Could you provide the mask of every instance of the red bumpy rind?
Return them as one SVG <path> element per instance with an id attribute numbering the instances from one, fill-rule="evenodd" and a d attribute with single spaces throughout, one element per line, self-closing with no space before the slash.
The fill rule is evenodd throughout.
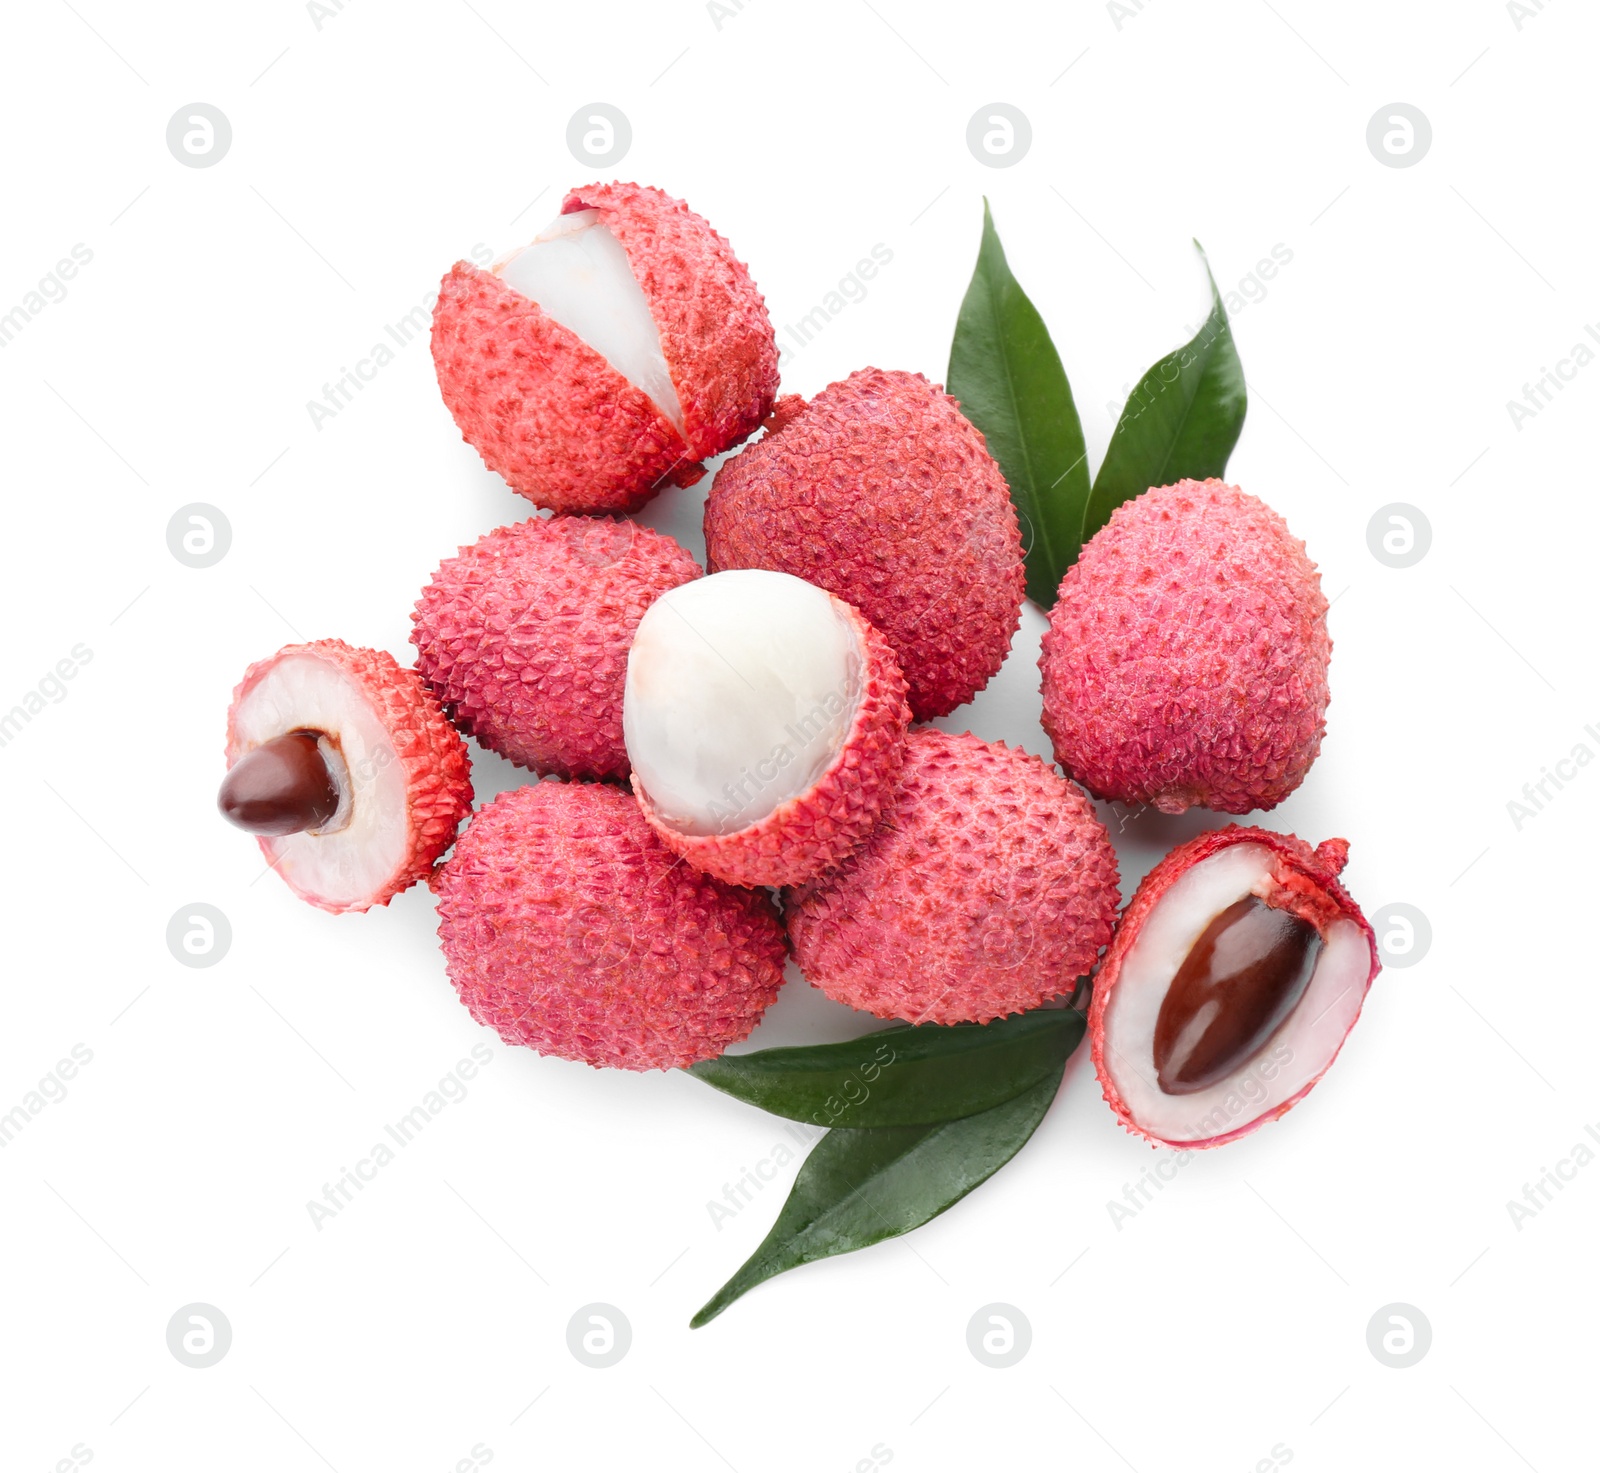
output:
<path id="1" fill-rule="evenodd" d="M 899 788 L 867 842 L 839 868 L 786 896 L 786 921 L 797 962 L 808 979 L 834 1000 L 883 1016 L 922 1022 L 986 1021 L 1030 1008 L 1069 991 L 1092 967 L 1112 932 L 1119 899 L 1117 861 L 1106 832 L 1083 793 L 1038 758 L 1005 745 L 921 727 L 910 732 Z"/>
<path id="2" fill-rule="evenodd" d="M 1043 721 L 1062 767 L 1098 797 L 1179 812 L 1194 804 L 1235 815 L 1276 806 L 1298 786 L 1320 749 L 1329 697 L 1327 607 L 1315 565 L 1275 511 L 1237 488 L 1215 479 L 1153 489 L 1118 508 L 1064 576 L 1041 649 Z"/>
<path id="3" fill-rule="evenodd" d="M 629 770 L 622 729 L 622 703 L 629 648 L 641 617 L 660 594 L 700 576 L 699 564 L 671 538 L 626 521 L 557 515 L 495 530 L 441 565 L 414 608 L 412 641 L 418 649 L 418 668 L 457 725 L 511 761 L 541 773 L 580 777 L 623 778 Z"/>
<path id="4" fill-rule="evenodd" d="M 1367 938 L 1372 960 L 1362 991 L 1363 1000 L 1382 967 L 1375 936 L 1362 911 L 1339 880 L 1348 856 L 1348 842 L 1341 838 L 1328 839 L 1314 848 L 1300 838 L 1247 826 L 1231 825 L 1202 834 L 1172 850 L 1147 874 L 1124 911 L 1095 979 L 1088 1020 L 1092 1059 L 1105 1099 L 1126 1129 L 1158 1144 L 1180 1149 L 1212 1148 L 1239 1138 L 1288 1112 L 1322 1078 L 1341 1050 L 1336 1049 L 1321 1070 L 1290 1098 L 1240 1127 L 1208 1139 L 1170 1142 L 1141 1129 L 1115 1087 L 1105 1064 L 1105 1014 L 1118 983 L 1121 967 L 1147 917 L 1174 883 L 1197 864 L 1236 843 L 1253 843 L 1269 849 L 1276 859 L 1273 878 L 1289 908 L 1313 922 L 1322 933 L 1334 919 L 1347 918 L 1357 923 Z"/>
<path id="5" fill-rule="evenodd" d="M 387 731 L 392 752 L 403 767 L 406 795 L 407 846 L 403 861 L 371 896 L 361 901 L 333 902 L 299 888 L 285 875 L 295 893 L 311 904 L 334 913 L 363 912 L 388 901 L 431 873 L 437 860 L 453 842 L 462 820 L 472 811 L 473 795 L 469 758 L 460 736 L 445 719 L 415 671 L 401 666 L 388 652 L 351 646 L 340 639 L 328 639 L 286 646 L 274 655 L 251 665 L 234 691 L 229 713 L 226 752 L 229 768 L 242 753 L 234 734 L 234 714 L 246 693 L 275 663 L 291 655 L 313 655 L 331 664 L 356 686 Z M 271 838 L 257 839 L 268 865 L 275 863 Z"/>
<path id="6" fill-rule="evenodd" d="M 892 794 L 903 758 L 910 715 L 906 699 L 907 685 L 888 642 L 858 611 L 836 598 L 835 603 L 854 628 L 862 657 L 862 689 L 851 727 L 832 764 L 809 790 L 785 802 L 760 821 L 726 835 L 685 835 L 663 823 L 636 773 L 632 783 L 645 818 L 669 848 L 695 867 L 729 883 L 746 886 L 798 886 L 841 862 L 867 837 Z"/>
<path id="7" fill-rule="evenodd" d="M 650 831 L 631 796 L 611 785 L 548 781 L 502 794 L 478 812 L 435 879 L 440 939 L 452 982 L 475 1019 L 495 1029 L 506 1042 L 597 1066 L 639 1070 L 681 1067 L 712 1056 L 749 1035 L 775 997 L 783 975 L 785 945 L 775 906 L 767 893 L 726 885 L 680 862 Z"/>
<path id="8" fill-rule="evenodd" d="M 1001 667 L 1019 622 L 1025 584 L 1020 528 L 1006 483 L 978 430 L 961 414 L 957 402 L 918 374 L 867 368 L 825 388 L 808 405 L 790 395 L 779 401 L 763 438 L 719 469 L 707 502 L 704 525 L 709 569 L 768 568 L 802 577 L 854 604 L 888 638 L 906 675 L 913 717 L 922 720 L 947 713 L 972 698 Z"/>
<path id="9" fill-rule="evenodd" d="M 430 338 L 441 394 L 464 438 L 510 486 L 540 506 L 560 512 L 633 512 L 667 484 L 691 485 L 703 475 L 702 459 L 727 449 L 755 430 L 772 405 L 778 382 L 776 344 L 762 297 L 727 243 L 703 218 L 660 190 L 634 184 L 594 185 L 568 194 L 561 213 L 595 208 L 622 245 L 651 309 L 684 415 L 682 435 L 649 398 L 578 337 L 492 273 L 458 261 L 442 281 Z"/>

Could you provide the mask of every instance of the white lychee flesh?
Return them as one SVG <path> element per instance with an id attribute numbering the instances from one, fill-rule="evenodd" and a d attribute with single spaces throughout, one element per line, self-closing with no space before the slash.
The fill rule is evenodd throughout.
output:
<path id="1" fill-rule="evenodd" d="M 1238 842 L 1197 863 L 1166 892 L 1144 922 L 1135 944 L 1124 960 L 1105 1022 L 1105 1065 L 1129 1112 L 1148 1134 L 1172 1142 L 1212 1140 L 1292 1099 L 1323 1072 L 1348 1034 L 1363 1001 L 1372 958 L 1366 935 L 1355 921 L 1340 917 L 1329 926 L 1306 990 L 1292 1012 L 1254 1055 L 1207 1089 L 1177 1096 L 1160 1089 L 1152 1051 L 1160 1009 L 1176 973 L 1210 922 L 1229 906 L 1254 894 L 1265 898 L 1272 890 L 1273 853 L 1261 845 Z"/>
<path id="2" fill-rule="evenodd" d="M 701 578 L 664 593 L 643 616 L 631 647 L 624 691 L 623 726 L 630 762 L 661 820 L 686 835 L 726 834 L 747 827 L 812 788 L 830 766 L 849 734 L 861 693 L 863 664 L 859 642 L 842 609 L 828 593 L 790 574 L 741 569 Z"/>
<path id="3" fill-rule="evenodd" d="M 356 686 L 328 661 L 305 655 L 289 655 L 280 660 L 245 693 L 232 716 L 235 739 L 245 749 L 297 730 L 314 730 L 325 735 L 321 749 L 335 748 L 341 761 L 328 764 L 341 793 L 339 811 L 324 829 L 274 838 L 275 867 L 299 890 L 332 905 L 357 904 L 370 898 L 405 863 L 409 847 L 405 770 L 393 751 L 386 728 Z"/>
<path id="4" fill-rule="evenodd" d="M 539 308 L 605 358 L 609 365 L 651 399 L 682 434 L 683 418 L 680 401 L 663 353 L 659 329 L 622 245 L 593 209 L 561 215 L 529 244 L 506 256 L 491 269 L 508 287 L 538 304 Z"/>

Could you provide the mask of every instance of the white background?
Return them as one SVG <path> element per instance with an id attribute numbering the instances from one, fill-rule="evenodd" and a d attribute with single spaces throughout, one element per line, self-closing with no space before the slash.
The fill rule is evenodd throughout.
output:
<path id="1" fill-rule="evenodd" d="M 1320 6 L 1298 0 L 996 6 L 754 0 L 719 23 L 695 0 L 599 6 L 352 2 L 317 26 L 302 5 L 43 3 L 7 14 L 1 312 L 81 242 L 94 260 L 1 350 L 7 583 L 0 708 L 10 708 L 80 642 L 93 658 L 0 753 L 7 824 L 0 1112 L 81 1044 L 94 1060 L 0 1152 L 0 1464 L 26 1473 L 91 1450 L 96 1469 L 445 1470 L 492 1449 L 495 1466 L 803 1470 L 1044 1466 L 1227 1473 L 1284 1458 L 1305 1469 L 1592 1467 L 1597 1163 L 1518 1228 L 1506 1206 L 1600 1122 L 1592 1058 L 1600 1011 L 1588 933 L 1600 770 L 1588 766 L 1517 828 L 1506 805 L 1600 726 L 1594 658 L 1594 365 L 1518 430 L 1505 406 L 1600 320 L 1593 205 L 1596 14 L 1571 0 L 1517 23 L 1500 2 Z M 1234 320 L 1252 406 L 1229 476 L 1279 509 L 1322 566 L 1336 640 L 1325 754 L 1272 826 L 1352 842 L 1348 884 L 1371 915 L 1404 901 L 1432 922 L 1426 959 L 1383 974 L 1337 1068 L 1284 1122 L 1193 1160 L 1120 1231 L 1107 1207 L 1157 1159 L 1113 1122 L 1084 1056 L 1018 1161 L 912 1237 L 781 1277 L 692 1334 L 686 1320 L 765 1234 L 794 1166 L 719 1231 L 706 1204 L 785 1139 L 780 1123 L 681 1076 L 606 1074 L 499 1046 L 469 1092 L 319 1233 L 305 1206 L 482 1039 L 445 979 L 424 889 L 366 917 L 329 917 L 297 903 L 212 810 L 229 691 L 248 662 L 297 637 L 339 636 L 408 656 L 409 606 L 440 557 L 530 509 L 483 468 L 442 409 L 420 339 L 319 430 L 305 407 L 475 247 L 521 244 L 596 172 L 660 184 L 709 217 L 751 266 L 779 326 L 799 319 L 880 242 L 893 262 L 784 369 L 784 389 L 808 394 L 867 362 L 942 376 L 987 194 L 1012 263 L 1061 346 L 1097 465 L 1126 388 L 1204 314 L 1198 236 L 1226 290 L 1281 244 L 1294 258 Z M 1033 610 L 1000 679 L 950 724 L 1039 750 Z M 755 1042 L 841 1037 L 865 1024 L 793 980 Z M 634 143 L 619 167 L 597 172 L 567 152 L 567 119 L 596 100 L 626 112 Z M 181 168 L 164 145 L 168 118 L 198 100 L 227 114 L 234 143 L 214 168 Z M 198 500 L 224 509 L 234 544 L 215 568 L 181 566 L 164 540 L 172 512 Z M 965 147 L 968 118 L 996 100 L 1025 111 L 1034 143 L 1014 168 L 984 168 Z M 594 1371 L 567 1352 L 567 1319 L 593 1300 L 624 1311 L 634 1343 L 618 1366 Z M 234 940 L 213 969 L 180 967 L 164 943 L 169 917 L 194 901 L 222 908 Z M 1398 100 L 1427 114 L 1434 143 L 1414 168 L 1383 168 L 1366 147 L 1368 118 Z M 234 1343 L 219 1365 L 191 1370 L 166 1349 L 168 1318 L 194 1300 L 224 1311 Z M 999 1300 L 1027 1315 L 1033 1348 L 1010 1370 L 980 1365 L 965 1344 L 973 1311 Z M 1423 509 L 1434 545 L 1414 568 L 1386 568 L 1367 549 L 1368 518 L 1391 501 Z M 1395 1300 L 1424 1311 L 1434 1343 L 1419 1365 L 1392 1370 L 1367 1350 L 1368 1319 Z M 1166 847 L 1219 819 L 1140 817 L 1119 834 L 1126 891 Z M 700 488 L 663 496 L 643 516 L 699 553 Z M 480 798 L 522 780 L 475 750 Z"/>

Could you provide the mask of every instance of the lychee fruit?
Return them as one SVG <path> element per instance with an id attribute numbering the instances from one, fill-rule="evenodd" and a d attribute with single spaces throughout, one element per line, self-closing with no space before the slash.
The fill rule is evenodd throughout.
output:
<path id="1" fill-rule="evenodd" d="M 785 944 L 775 905 L 765 892 L 726 885 L 678 861 L 651 831 L 630 795 L 611 785 L 549 781 L 501 794 L 476 814 L 435 878 L 441 943 L 451 980 L 473 1017 L 511 1043 L 591 1065 L 640 1070 L 684 1066 L 716 1055 L 749 1035 L 777 994 L 784 968 Z"/>
<path id="2" fill-rule="evenodd" d="M 456 725 L 511 761 L 539 772 L 590 778 L 622 778 L 629 772 L 622 722 L 624 680 L 629 648 L 640 619 L 660 594 L 700 576 L 699 564 L 671 538 L 626 521 L 558 515 L 497 529 L 442 564 L 416 605 L 412 640 L 418 651 L 418 668 Z"/>
<path id="3" fill-rule="evenodd" d="M 401 667 L 386 651 L 354 648 L 337 639 L 287 646 L 249 668 L 236 689 L 228 716 L 226 753 L 229 769 L 219 792 L 218 807 L 230 822 L 256 835 L 267 862 L 301 898 L 331 912 L 366 911 L 427 876 L 472 807 L 470 765 L 461 737 L 443 718 L 415 671 Z"/>
<path id="4" fill-rule="evenodd" d="M 1347 842 L 1333 838 L 1314 848 L 1295 837 L 1232 825 L 1174 848 L 1144 879 L 1124 914 L 1094 983 L 1089 1025 L 1094 1063 L 1106 1099 L 1125 1127 L 1158 1143 L 1184 1149 L 1221 1145 L 1281 1116 L 1305 1095 L 1333 1062 L 1356 1020 L 1380 962 L 1372 929 L 1338 879 L 1347 858 Z"/>
<path id="5" fill-rule="evenodd" d="M 827 387 L 807 404 L 794 395 L 780 400 L 763 438 L 718 469 L 703 518 L 709 569 L 770 568 L 804 578 L 852 603 L 887 637 L 907 678 L 912 715 L 920 721 L 947 713 L 972 698 L 1000 668 L 1018 625 L 1025 587 L 1021 535 L 1007 485 L 981 434 L 961 413 L 955 401 L 918 374 L 867 368 Z"/>
<path id="6" fill-rule="evenodd" d="M 1327 673 L 1331 648 L 1318 569 L 1275 511 L 1237 488 L 1214 479 L 1155 488 L 1118 508 L 1063 578 L 1042 647 L 1043 722 L 1061 767 L 1098 797 L 1178 813 L 1195 804 L 1235 815 L 1276 806 L 1298 786 L 1320 750 L 1329 695 Z"/>
<path id="7" fill-rule="evenodd" d="M 736 570 L 684 583 L 659 598 L 639 622 L 628 661 L 622 720 L 636 793 L 645 818 L 672 851 L 716 878 L 747 886 L 798 884 L 843 859 L 870 831 L 891 792 L 902 761 L 908 715 L 905 681 L 886 639 L 848 603 L 799 578 L 767 570 Z"/>
<path id="8" fill-rule="evenodd" d="M 762 297 L 725 240 L 682 202 L 652 187 L 613 182 L 569 192 L 557 219 L 530 244 L 485 269 L 461 261 L 445 276 L 434 313 L 431 344 L 441 393 L 464 438 L 511 487 L 543 508 L 568 512 L 635 511 L 665 484 L 690 485 L 704 473 L 700 463 L 752 434 L 772 406 L 778 383 L 776 342 Z"/>
<path id="9" fill-rule="evenodd" d="M 1084 794 L 1036 756 L 1002 744 L 920 727 L 909 734 L 899 787 L 867 842 L 838 868 L 786 895 L 785 916 L 794 954 L 804 975 L 832 999 L 872 1013 L 919 1023 L 983 1022 L 1025 1010 L 1072 990 L 1110 939 L 1119 898 L 1117 862 L 1107 834 Z"/>

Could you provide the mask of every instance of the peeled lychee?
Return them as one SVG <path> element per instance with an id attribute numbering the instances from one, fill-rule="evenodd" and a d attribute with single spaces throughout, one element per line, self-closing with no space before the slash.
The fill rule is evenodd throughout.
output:
<path id="1" fill-rule="evenodd" d="M 966 420 L 953 400 L 919 374 L 868 368 L 826 388 L 807 404 L 793 395 L 781 400 L 763 438 L 719 469 L 704 512 L 709 569 L 766 568 L 787 572 L 825 588 L 856 606 L 887 638 L 905 673 L 914 718 L 942 716 L 972 698 L 1000 668 L 1018 625 L 1025 584 L 1020 531 L 1008 488 L 979 431 Z"/>
<path id="2" fill-rule="evenodd" d="M 1092 967 L 1111 935 L 1119 897 L 1117 862 L 1106 832 L 1083 793 L 1038 758 L 1007 745 L 922 727 L 909 733 L 900 785 L 868 841 L 838 868 L 786 896 L 786 923 L 802 973 L 832 999 L 883 1016 L 921 1022 L 989 1021 L 1067 993 Z"/>
<path id="3" fill-rule="evenodd" d="M 796 577 L 764 570 L 737 570 L 685 583 L 663 595 L 640 620 L 628 662 L 622 721 L 642 813 L 669 848 L 700 869 L 729 882 L 749 886 L 799 884 L 841 860 L 868 835 L 891 791 L 902 760 L 907 722 L 906 684 L 885 638 L 848 603 Z"/>
<path id="4" fill-rule="evenodd" d="M 749 1035 L 775 997 L 782 978 L 786 949 L 775 906 L 767 893 L 726 885 L 678 861 L 649 829 L 631 796 L 610 785 L 547 781 L 502 794 L 476 814 L 436 878 L 440 940 L 452 982 L 474 1018 L 497 1031 L 506 1042 L 593 1065 L 640 1070 L 683 1066 L 711 1057 Z"/>
<path id="5" fill-rule="evenodd" d="M 427 876 L 472 807 L 470 765 L 461 738 L 445 720 L 416 675 L 383 651 L 354 648 L 337 639 L 290 646 L 251 666 L 236 689 L 228 717 L 227 750 L 229 769 L 218 797 L 224 817 L 257 836 L 267 862 L 302 899 L 331 912 L 365 911 Z"/>
<path id="6" fill-rule="evenodd" d="M 569 512 L 635 511 L 665 484 L 690 485 L 703 475 L 701 463 L 752 434 L 772 406 L 778 383 L 776 344 L 762 297 L 725 240 L 682 202 L 655 188 L 615 182 L 569 192 L 557 220 L 531 243 L 485 271 L 461 261 L 444 278 L 433 319 L 432 347 L 441 394 L 464 437 L 512 488 L 544 508 Z"/>
<path id="7" fill-rule="evenodd" d="M 623 777 L 629 772 L 622 727 L 623 689 L 630 644 L 644 611 L 663 593 L 700 576 L 696 561 L 671 538 L 626 521 L 558 515 L 497 529 L 442 564 L 416 605 L 412 640 L 418 651 L 418 668 L 452 719 L 485 746 L 534 771 L 581 777 Z"/>
<path id="8" fill-rule="evenodd" d="M 1328 700 L 1328 607 L 1316 568 L 1278 514 L 1255 498 L 1216 479 L 1152 489 L 1117 510 L 1065 574 L 1042 646 L 1043 720 L 1061 766 L 1098 797 L 1179 813 L 1194 804 L 1233 814 L 1274 807 L 1296 789 L 1319 752 Z"/>
<path id="9" fill-rule="evenodd" d="M 1094 1063 L 1106 1099 L 1126 1127 L 1159 1143 L 1186 1149 L 1221 1145 L 1281 1116 L 1305 1095 L 1333 1062 L 1353 1026 L 1380 965 L 1375 938 L 1360 910 L 1338 880 L 1349 849 L 1344 839 L 1330 839 L 1314 849 L 1295 837 L 1232 825 L 1200 836 L 1174 850 L 1145 878 L 1125 912 L 1097 977 L 1089 1017 Z"/>

